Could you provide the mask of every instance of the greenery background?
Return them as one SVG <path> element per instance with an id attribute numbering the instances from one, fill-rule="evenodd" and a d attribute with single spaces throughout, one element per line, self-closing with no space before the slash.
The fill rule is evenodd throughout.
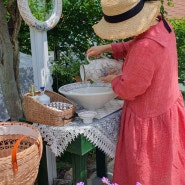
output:
<path id="1" fill-rule="evenodd" d="M 59 87 L 65 84 L 70 83 L 75 81 L 75 76 L 79 76 L 79 66 L 82 64 L 87 62 L 86 59 L 85 53 L 88 48 L 93 45 L 97 45 L 102 44 L 109 43 L 110 41 L 103 40 L 96 36 L 92 28 L 92 26 L 101 19 L 102 15 L 100 4 L 100 0 L 63 0 L 63 6 L 62 15 L 61 19 L 55 28 L 49 31 L 48 32 L 48 46 L 50 51 L 54 51 L 54 57 L 52 72 L 54 82 L 53 87 L 54 91 L 58 91 Z M 184 84 L 185 76 L 185 19 L 174 19 L 169 20 L 174 28 L 177 40 L 177 46 L 179 65 L 179 82 Z M 30 8 L 33 13 L 37 12 L 33 15 L 40 20 L 47 19 L 47 17 L 51 12 L 52 4 L 53 0 L 47 0 L 44 4 L 37 6 L 41 2 L 37 0 L 29 0 Z M 29 30 L 28 26 L 23 22 L 21 28 L 19 36 L 19 43 L 21 52 L 29 54 L 31 53 Z M 169 0 L 165 2 L 170 5 L 170 6 L 174 4 Z M 167 13 L 162 5 L 160 10 Z"/>

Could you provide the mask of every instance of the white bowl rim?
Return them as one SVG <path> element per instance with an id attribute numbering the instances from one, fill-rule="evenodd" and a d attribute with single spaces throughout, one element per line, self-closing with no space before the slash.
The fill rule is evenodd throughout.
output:
<path id="1" fill-rule="evenodd" d="M 76 83 L 72 83 L 61 86 L 58 90 L 61 94 L 68 95 L 70 94 L 71 96 L 73 95 L 84 96 L 84 94 L 76 92 L 70 93 L 69 92 L 74 89 L 78 89 L 83 88 L 83 84 L 84 86 L 89 85 L 91 85 L 88 87 L 106 87 L 110 89 L 112 91 L 98 92 L 94 92 L 89 94 L 85 94 L 86 96 L 99 95 L 106 94 L 104 95 L 109 94 L 114 94 L 114 92 L 110 83 L 96 82 L 95 81 L 92 85 L 90 82 L 74 82 Z M 73 87 L 73 85 L 82 85 L 77 88 L 73 88 L 68 90 L 62 90 L 66 87 L 69 86 Z"/>

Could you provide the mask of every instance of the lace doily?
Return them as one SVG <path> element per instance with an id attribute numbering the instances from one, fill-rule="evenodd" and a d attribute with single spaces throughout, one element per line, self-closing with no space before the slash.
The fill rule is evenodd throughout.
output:
<path id="1" fill-rule="evenodd" d="M 33 126 L 37 127 L 42 135 L 44 142 L 45 140 L 51 149 L 51 150 L 55 155 L 56 156 L 60 156 L 66 149 L 69 144 L 80 134 L 81 134 L 86 137 L 87 141 L 88 140 L 101 150 L 108 156 L 111 158 L 114 158 L 116 147 L 117 140 L 121 114 L 121 110 L 119 110 L 101 119 L 94 119 L 93 123 L 89 124 L 85 124 L 78 118 L 74 121 L 64 126 L 59 127 L 40 124 L 34 123 Z"/>

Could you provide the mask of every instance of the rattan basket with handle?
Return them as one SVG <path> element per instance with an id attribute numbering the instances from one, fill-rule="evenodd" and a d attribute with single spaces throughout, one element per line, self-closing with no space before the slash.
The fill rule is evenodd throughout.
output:
<path id="1" fill-rule="evenodd" d="M 29 92 L 23 96 L 23 107 L 25 116 L 27 121 L 33 122 L 35 123 L 44 124 L 52 126 L 63 126 L 68 123 L 74 120 L 74 117 L 76 109 L 76 105 L 72 102 L 63 96 L 59 94 L 52 91 L 46 90 L 45 89 L 45 94 L 49 96 L 51 102 L 60 102 L 67 103 L 72 105 L 72 107 L 68 109 L 60 111 L 49 107 L 40 103 L 36 100 L 31 97 Z M 36 95 L 38 95 L 41 93 L 38 91 L 37 90 Z"/>
<path id="2" fill-rule="evenodd" d="M 1 122 L 0 125 L 0 185 L 32 185 L 35 183 L 38 173 L 39 166 L 42 153 L 42 149 L 43 147 L 42 142 L 42 138 L 39 131 L 36 128 L 29 124 L 21 122 Z"/>

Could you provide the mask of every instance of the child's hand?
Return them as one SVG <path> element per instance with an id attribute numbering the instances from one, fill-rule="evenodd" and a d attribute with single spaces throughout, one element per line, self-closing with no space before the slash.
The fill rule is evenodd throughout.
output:
<path id="1" fill-rule="evenodd" d="M 102 53 L 103 55 L 104 52 L 108 52 L 111 53 L 112 51 L 111 44 L 109 44 L 105 45 L 93 46 L 92 47 L 88 49 L 86 53 L 87 57 L 100 57 Z"/>
<path id="2" fill-rule="evenodd" d="M 113 75 L 108 75 L 104 77 L 102 77 L 99 79 L 103 82 L 110 83 L 114 78 L 118 76 L 119 75 L 111 74 Z"/>
<path id="3" fill-rule="evenodd" d="M 101 81 L 104 82 L 110 83 L 114 78 L 120 75 L 121 74 L 117 74 L 117 71 L 111 70 L 113 71 L 109 71 L 107 75 L 103 77 L 100 78 Z"/>

